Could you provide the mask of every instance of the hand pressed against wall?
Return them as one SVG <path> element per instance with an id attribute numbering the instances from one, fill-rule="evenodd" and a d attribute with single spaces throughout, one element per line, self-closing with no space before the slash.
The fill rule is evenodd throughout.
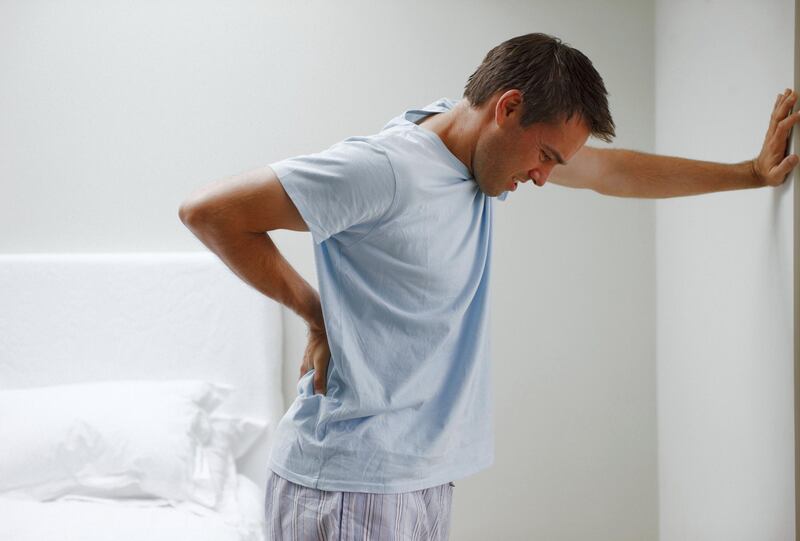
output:
<path id="1" fill-rule="evenodd" d="M 800 120 L 800 112 L 791 113 L 798 95 L 795 91 L 787 88 L 783 94 L 778 94 L 770 119 L 768 128 L 760 154 L 753 162 L 753 169 L 756 176 L 761 183 L 766 186 L 778 186 L 785 181 L 789 173 L 800 160 L 796 154 L 785 155 L 789 137 L 793 126 Z"/>

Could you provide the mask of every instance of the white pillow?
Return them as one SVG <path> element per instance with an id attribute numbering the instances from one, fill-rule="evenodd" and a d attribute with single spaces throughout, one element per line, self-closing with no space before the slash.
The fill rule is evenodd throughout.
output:
<path id="1" fill-rule="evenodd" d="M 222 519 L 227 523 L 248 529 L 259 529 L 263 521 L 262 507 L 264 491 L 236 470 L 235 460 L 245 454 L 270 423 L 259 418 L 215 414 L 211 415 L 212 434 L 207 446 L 210 455 L 214 457 L 212 469 L 220 468 L 224 471 L 211 472 L 224 479 L 220 496 L 216 505 L 212 508 L 189 501 L 160 498 L 120 499 L 99 498 L 94 496 L 67 494 L 57 499 L 59 501 L 92 501 L 106 503 L 118 502 L 141 507 L 149 507 L 169 505 L 181 509 L 185 509 L 202 516 L 211 516 Z"/>
<path id="2" fill-rule="evenodd" d="M 247 453 L 259 437 L 266 432 L 265 429 L 270 423 L 264 419 L 248 416 L 235 416 L 215 413 L 211 415 L 212 430 L 217 431 L 222 431 L 226 436 L 235 459 L 239 459 Z"/>
<path id="3" fill-rule="evenodd" d="M 210 415 L 234 389 L 232 385 L 195 380 L 129 381 L 92 382 L 0 391 L 0 490 L 6 496 L 45 501 L 68 493 L 104 497 L 154 497 L 191 501 L 210 507 L 216 506 L 220 501 L 229 467 L 226 451 L 212 449 L 213 429 Z"/>
<path id="4" fill-rule="evenodd" d="M 207 445 L 207 453 L 212 476 L 220 480 L 219 484 L 221 488 L 219 496 L 213 509 L 225 515 L 230 515 L 237 512 L 237 478 L 238 474 L 235 461 L 246 453 L 266 427 L 268 422 L 258 418 L 213 414 L 210 419 L 212 427 L 212 434 Z"/>

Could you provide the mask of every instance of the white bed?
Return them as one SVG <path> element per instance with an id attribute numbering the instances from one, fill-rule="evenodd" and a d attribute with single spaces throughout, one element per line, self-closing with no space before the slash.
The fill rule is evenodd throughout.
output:
<path id="1" fill-rule="evenodd" d="M 106 384 L 118 381 L 166 382 L 192 380 L 228 385 L 231 390 L 216 408 L 213 415 L 263 420 L 265 428 L 254 437 L 252 431 L 245 452 L 235 458 L 235 474 L 226 478 L 226 489 L 236 496 L 215 508 L 155 495 L 68 493 L 55 498 L 21 497 L 13 491 L 0 493 L 0 540 L 26 541 L 126 539 L 263 540 L 263 491 L 272 430 L 285 411 L 281 388 L 283 320 L 283 307 L 246 284 L 210 252 L 177 253 L 0 254 L 0 403 L 15 404 L 9 396 L 33 396 L 34 391 L 90 382 Z M 22 457 L 13 454 L 15 442 L 47 439 L 39 428 L 55 421 L 36 419 L 50 400 L 36 400 L 40 407 L 23 403 L 27 435 L 19 436 L 10 427 L 22 418 L 19 411 L 0 411 L 0 436 L 15 441 L 0 441 L 7 460 L 22 460 L 37 453 L 36 449 Z M 0 476 L 13 477 L 19 472 L 0 463 Z M 44 453 L 35 460 L 46 460 Z"/>

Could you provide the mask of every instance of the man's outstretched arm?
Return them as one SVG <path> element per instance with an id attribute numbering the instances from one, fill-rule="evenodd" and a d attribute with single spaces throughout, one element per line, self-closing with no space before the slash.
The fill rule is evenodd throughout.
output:
<path id="1" fill-rule="evenodd" d="M 702 161 L 647 153 L 624 149 L 604 149 L 585 146 L 577 152 L 567 165 L 558 165 L 553 169 L 549 180 L 557 184 L 575 187 L 589 187 L 602 194 L 624 197 L 647 198 L 662 198 L 693 195 L 720 191 L 781 185 L 799 161 L 796 154 L 785 156 L 788 138 L 793 125 L 800 120 L 800 113 L 790 114 L 798 95 L 793 91 L 788 90 L 778 95 L 770 119 L 768 130 L 759 156 L 751 160 L 730 164 Z"/>

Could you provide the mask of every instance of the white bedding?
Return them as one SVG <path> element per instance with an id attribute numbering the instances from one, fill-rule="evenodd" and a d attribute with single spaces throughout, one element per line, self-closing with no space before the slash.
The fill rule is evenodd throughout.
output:
<path id="1" fill-rule="evenodd" d="M 242 281 L 215 256 L 207 252 L 154 253 L 0 254 L 0 390 L 31 389 L 43 386 L 131 380 L 198 380 L 229 383 L 234 390 L 214 413 L 209 426 L 191 424 L 187 436 L 205 433 L 207 427 L 234 437 L 223 462 L 189 470 L 226 481 L 213 485 L 215 493 L 222 487 L 218 505 L 194 491 L 160 490 L 188 484 L 178 473 L 177 445 L 161 445 L 175 435 L 126 416 L 127 423 L 100 422 L 97 415 L 70 416 L 78 421 L 63 437 L 50 432 L 52 442 L 34 433 L 23 442 L 26 424 L 5 422 L 0 444 L 14 442 L 15 459 L 29 469 L 0 472 L 9 486 L 0 497 L 0 541 L 193 540 L 264 540 L 264 487 L 272 430 L 285 411 L 282 391 L 282 307 Z M 122 465 L 129 479 L 142 480 L 144 474 L 170 482 L 162 485 L 126 483 L 124 487 L 98 486 Z M 172 405 L 139 417 L 165 422 L 192 415 Z M 42 408 L 26 403 L 21 409 L 35 428 L 44 427 L 42 418 L 32 414 Z M 209 452 L 218 452 L 217 437 L 197 438 Z M 56 477 L 68 484 L 43 493 L 43 487 Z M 101 413 L 113 401 L 103 400 L 87 412 Z M 165 460 L 153 460 L 152 448 L 166 453 Z M 63 404 L 78 407 L 81 400 L 71 399 Z M 121 443 L 134 440 L 139 447 Z"/>
<path id="2" fill-rule="evenodd" d="M 18 388 L 89 381 L 137 379 L 198 379 L 230 383 L 238 389 L 222 406 L 218 413 L 264 418 L 275 427 L 285 411 L 282 389 L 282 306 L 245 283 L 211 252 L 157 252 L 149 253 L 0 254 L 0 388 Z M 266 465 L 272 441 L 267 432 L 238 463 L 240 472 L 261 485 L 266 481 Z"/>
<path id="3" fill-rule="evenodd" d="M 223 512 L 211 510 L 200 505 L 185 502 L 173 503 L 163 499 L 106 499 L 84 496 L 65 496 L 56 500 L 44 502 L 8 498 L 0 496 L 0 541 L 179 541 L 183 540 L 202 541 L 264 541 L 263 491 L 252 481 L 239 473 L 236 503 Z"/>

